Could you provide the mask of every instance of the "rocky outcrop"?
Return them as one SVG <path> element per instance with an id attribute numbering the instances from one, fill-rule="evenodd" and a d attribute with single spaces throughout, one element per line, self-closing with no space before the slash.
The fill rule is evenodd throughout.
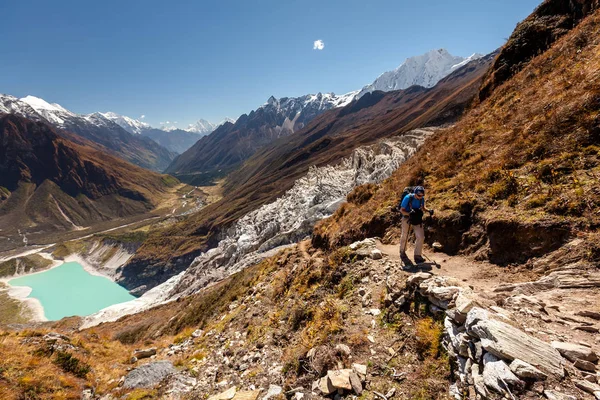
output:
<path id="1" fill-rule="evenodd" d="M 170 375 L 176 373 L 176 369 L 170 361 L 163 361 L 165 360 L 149 363 L 141 366 L 129 372 L 126 376 L 122 387 L 129 389 L 142 388 L 154 388 L 164 379 Z"/>
<path id="2" fill-rule="evenodd" d="M 445 313 L 445 333 L 443 342 L 456 368 L 456 393 L 467 396 L 480 396 L 484 398 L 493 398 L 493 393 L 514 397 L 518 393 L 523 395 L 534 388 L 538 391 L 547 384 L 553 388 L 543 391 L 548 399 L 570 399 L 573 385 L 583 391 L 593 395 L 597 389 L 596 363 L 598 358 L 592 347 L 573 343 L 555 341 L 549 343 L 538 338 L 518 327 L 518 322 L 511 319 L 511 313 L 495 305 L 493 301 L 479 296 L 471 289 L 463 286 L 456 279 L 423 273 L 418 273 L 409 277 L 403 290 L 393 293 L 390 299 L 402 297 L 404 304 L 414 298 L 429 301 L 432 313 Z M 531 309 L 533 313 L 543 313 L 548 305 L 534 297 L 518 294 L 503 301 L 509 306 L 523 311 Z M 576 277 L 568 277 L 571 285 Z M 569 368 L 569 374 L 565 374 L 565 368 Z M 583 280 L 578 279 L 579 284 L 584 284 Z M 586 379 L 577 379 L 581 375 Z"/>

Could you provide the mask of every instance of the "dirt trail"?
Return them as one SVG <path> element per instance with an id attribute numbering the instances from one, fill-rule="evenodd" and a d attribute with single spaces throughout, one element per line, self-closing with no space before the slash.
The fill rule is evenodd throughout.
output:
<path id="1" fill-rule="evenodd" d="M 517 277 L 511 277 L 507 275 L 506 269 L 489 263 L 476 261 L 467 257 L 461 256 L 450 256 L 446 254 L 434 252 L 431 250 L 423 252 L 427 262 L 406 270 L 409 272 L 426 271 L 437 275 L 450 276 L 456 278 L 472 286 L 476 290 L 481 292 L 492 289 L 500 284 L 510 282 L 514 282 Z M 384 244 L 377 240 L 377 248 L 385 254 L 392 260 L 396 261 L 400 261 L 399 252 L 399 244 Z M 412 261 L 413 248 L 409 242 L 406 252 Z"/>

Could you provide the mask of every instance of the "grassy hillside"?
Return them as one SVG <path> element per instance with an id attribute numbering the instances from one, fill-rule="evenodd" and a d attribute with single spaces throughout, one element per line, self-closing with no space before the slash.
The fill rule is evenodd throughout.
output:
<path id="1" fill-rule="evenodd" d="M 427 235 L 430 241 L 439 240 L 450 254 L 460 251 L 474 253 L 498 263 L 522 262 L 555 249 L 577 235 L 589 243 L 587 256 L 597 260 L 600 256 L 597 231 L 600 221 L 600 74 L 597 67 L 600 63 L 600 14 L 596 12 L 559 40 L 547 51 L 531 60 L 520 72 L 493 91 L 490 97 L 470 112 L 454 127 L 440 131 L 427 141 L 415 156 L 372 193 L 371 199 L 363 204 L 347 203 L 331 218 L 321 223 L 315 230 L 315 245 L 336 247 L 365 236 L 392 234 L 400 215 L 391 212 L 405 186 L 418 183 L 426 186 L 429 205 L 439 212 L 427 223 L 433 230 Z"/>

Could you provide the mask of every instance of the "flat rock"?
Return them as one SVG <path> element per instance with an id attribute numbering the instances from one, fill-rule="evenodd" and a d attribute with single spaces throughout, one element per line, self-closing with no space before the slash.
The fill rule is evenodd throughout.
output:
<path id="1" fill-rule="evenodd" d="M 579 311 L 575 312 L 575 315 L 581 316 L 598 320 L 600 320 L 600 312 L 596 312 L 587 310 L 582 310 L 584 311 Z"/>
<path id="2" fill-rule="evenodd" d="M 170 361 L 162 360 L 164 361 L 158 361 L 146 364 L 134 369 L 127 374 L 124 381 L 123 387 L 130 389 L 137 388 L 152 388 L 158 385 L 163 379 L 177 371 Z"/>
<path id="3" fill-rule="evenodd" d="M 585 360 L 585 361 L 594 362 L 598 360 L 597 356 L 591 348 L 572 343 L 554 341 L 550 343 L 558 352 L 570 361 L 574 362 L 578 359 Z"/>
<path id="4" fill-rule="evenodd" d="M 577 400 L 577 398 L 573 396 L 564 394 L 556 391 L 554 390 L 545 390 L 544 393 L 545 397 L 550 400 Z"/>
<path id="5" fill-rule="evenodd" d="M 519 359 L 514 359 L 511 363 L 509 367 L 514 374 L 520 378 L 526 379 L 545 380 L 547 377 L 547 375 L 538 369 L 531 365 Z"/>
<path id="6" fill-rule="evenodd" d="M 260 390 L 255 390 L 251 391 L 241 391 L 237 392 L 233 398 L 233 400 L 257 400 L 260 394 Z"/>
<path id="7" fill-rule="evenodd" d="M 351 390 L 353 389 L 350 380 L 350 373 L 353 371 L 350 369 L 345 369 L 341 370 L 336 370 L 334 371 L 330 370 L 327 372 L 327 376 L 332 386 L 337 389 Z"/>
<path id="8" fill-rule="evenodd" d="M 468 313 L 465 325 L 468 334 L 480 338 L 484 349 L 498 357 L 510 361 L 518 359 L 533 366 L 546 373 L 560 378 L 564 377 L 563 359 L 558 351 L 547 343 L 527 334 L 519 329 L 501 321 L 491 319 L 489 314 L 485 310 L 475 307 Z"/>
<path id="9" fill-rule="evenodd" d="M 596 370 L 596 365 L 591 362 L 579 359 L 578 359 L 574 362 L 574 366 L 579 369 L 582 370 L 591 372 L 595 372 Z"/>
<path id="10" fill-rule="evenodd" d="M 593 394 L 600 391 L 600 385 L 584 380 L 575 380 L 574 383 L 576 387 L 588 393 Z"/>

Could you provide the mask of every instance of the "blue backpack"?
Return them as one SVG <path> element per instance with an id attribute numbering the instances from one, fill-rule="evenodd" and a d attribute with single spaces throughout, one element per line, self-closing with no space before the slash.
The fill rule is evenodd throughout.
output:
<path id="1" fill-rule="evenodd" d="M 414 197 L 414 188 L 416 187 L 408 186 L 410 187 L 405 187 L 403 191 L 399 202 L 397 208 L 400 209 L 403 201 L 407 196 Z M 409 210 L 412 209 L 412 199 L 410 199 L 408 205 L 409 203 Z M 424 204 L 424 199 L 421 199 L 421 206 L 425 205 Z"/>

